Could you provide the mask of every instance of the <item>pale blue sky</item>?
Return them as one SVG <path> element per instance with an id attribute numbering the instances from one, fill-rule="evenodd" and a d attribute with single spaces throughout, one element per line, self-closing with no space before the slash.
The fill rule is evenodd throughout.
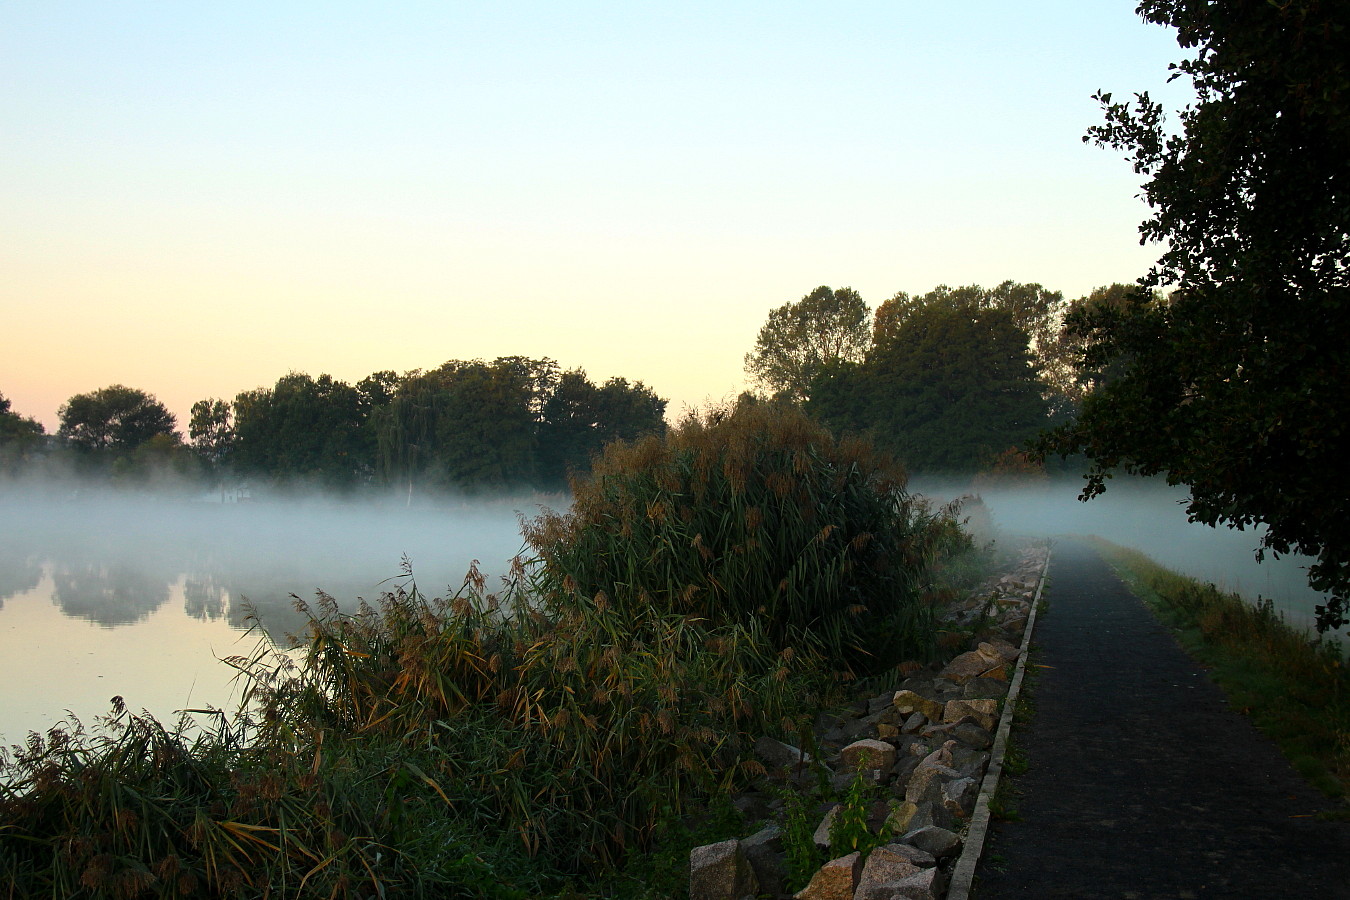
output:
<path id="1" fill-rule="evenodd" d="M 0 10 L 0 389 L 20 411 L 54 426 L 56 409 L 69 395 L 119 381 L 153 392 L 183 418 L 193 400 L 270 384 L 290 368 L 355 380 L 374 370 L 430 367 L 452 357 L 549 356 L 602 377 L 640 378 L 680 408 L 733 395 L 745 385 L 741 362 L 769 310 L 822 284 L 855 286 L 873 307 L 897 291 L 923 292 L 938 284 L 1038 281 L 1072 296 L 1141 274 L 1158 250 L 1138 247 L 1138 178 L 1117 154 L 1081 143 L 1082 132 L 1100 118 L 1092 92 L 1147 90 L 1178 103 L 1180 86 L 1164 87 L 1167 63 L 1179 56 L 1171 33 L 1137 20 L 1131 1 L 892 3 L 123 3 L 6 2 Z"/>

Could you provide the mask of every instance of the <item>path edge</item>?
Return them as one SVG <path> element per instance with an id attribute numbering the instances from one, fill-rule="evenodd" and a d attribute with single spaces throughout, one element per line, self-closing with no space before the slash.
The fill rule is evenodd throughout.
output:
<path id="1" fill-rule="evenodd" d="M 1047 552 L 1032 603 L 1021 645 L 1018 659 L 1005 701 L 996 736 L 991 752 L 990 764 L 983 781 L 965 837 L 962 852 L 955 865 L 945 900 L 968 900 L 989 828 L 990 820 L 990 803 L 997 789 L 1001 775 L 1017 699 L 1023 682 L 1028 653 L 1047 576 L 1052 553 L 1052 546 L 1047 546 Z"/>

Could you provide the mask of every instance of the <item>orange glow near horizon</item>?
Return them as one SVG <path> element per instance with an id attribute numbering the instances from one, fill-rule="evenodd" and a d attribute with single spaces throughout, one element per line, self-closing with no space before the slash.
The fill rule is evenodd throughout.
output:
<path id="1" fill-rule="evenodd" d="M 1156 254 L 1136 241 L 1144 210 L 1129 165 L 1078 140 L 1100 115 L 1089 95 L 1098 88 L 1159 90 L 1176 49 L 1166 31 L 1141 25 L 1131 14 L 1042 1 L 1017 8 L 913 9 L 869 2 L 824 16 L 808 8 L 636 10 L 617 18 L 598 8 L 526 3 L 491 9 L 416 7 L 367 15 L 301 3 L 273 9 L 4 7 L 0 12 L 0 110 L 8 129 L 0 197 L 0 389 L 17 411 L 55 428 L 57 409 L 69 396 L 119 382 L 153 393 L 184 421 L 192 402 L 271 384 L 291 369 L 356 381 L 375 370 L 427 368 L 448 360 L 525 355 L 645 383 L 670 401 L 670 412 L 733 396 L 747 385 L 741 364 L 769 310 L 822 284 L 854 287 L 874 307 L 897 291 L 923 292 L 937 285 L 1037 281 L 1070 297 L 1142 274 Z"/>

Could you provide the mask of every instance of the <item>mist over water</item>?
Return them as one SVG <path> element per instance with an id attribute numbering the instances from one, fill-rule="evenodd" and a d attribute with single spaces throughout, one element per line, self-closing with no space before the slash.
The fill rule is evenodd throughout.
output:
<path id="1" fill-rule="evenodd" d="M 1275 556 L 1269 552 L 1261 563 L 1255 556 L 1265 529 L 1236 530 L 1221 526 L 1216 528 L 1188 521 L 1185 510 L 1189 495 L 1185 488 L 1169 486 L 1161 479 L 1116 478 L 1107 482 L 1106 493 L 1084 503 L 1077 499 L 1084 483 L 1078 478 L 1060 478 L 1041 485 L 1012 489 L 978 490 L 996 528 L 1005 532 L 1052 536 L 1095 535 L 1117 544 L 1139 550 L 1163 566 L 1251 599 L 1269 598 L 1292 625 L 1311 628 L 1314 623 L 1314 607 L 1326 599 L 1307 585 L 1307 567 L 1315 561 L 1300 555 Z M 970 487 L 916 480 L 910 488 L 937 498 L 952 498 L 971 492 Z"/>
<path id="2" fill-rule="evenodd" d="M 261 640 L 280 644 L 305 624 L 290 595 L 310 600 L 322 589 L 348 611 L 401 581 L 405 555 L 424 594 L 445 596 L 458 590 L 471 563 L 478 559 L 491 591 L 523 548 L 517 514 L 533 517 L 541 506 L 566 507 L 567 497 L 427 498 L 420 504 L 343 501 L 318 495 L 222 504 L 218 495 L 168 496 L 42 485 L 31 491 L 0 483 L 0 746 L 22 740 L 29 730 L 45 731 L 69 710 L 86 722 L 108 711 L 110 697 L 121 694 L 131 710 L 145 709 L 170 722 L 178 709 L 212 706 L 232 711 L 237 694 L 231 669 L 217 659 L 252 652 Z M 1306 584 L 1307 559 L 1292 557 L 1255 562 L 1261 532 L 1211 528 L 1186 521 L 1186 491 L 1155 481 L 1116 478 L 1103 496 L 1082 504 L 1079 479 L 1064 479 L 1036 487 L 980 491 L 997 534 L 1094 535 L 1140 550 L 1170 568 L 1254 598 L 1270 597 L 1295 625 L 1311 625 L 1313 607 L 1323 599 Z M 910 489 L 941 501 L 970 493 L 970 486 L 915 480 Z M 250 610 L 266 630 L 246 636 Z"/>
<path id="3" fill-rule="evenodd" d="M 399 503 L 345 502 L 317 495 L 223 504 L 218 496 L 174 497 L 43 486 L 23 490 L 5 484 L 0 487 L 0 745 L 20 741 L 29 730 L 46 730 L 69 710 L 85 722 L 108 711 L 111 696 L 122 695 L 131 710 L 147 709 L 167 722 L 180 709 L 210 705 L 232 710 L 234 700 L 233 671 L 217 658 L 250 653 L 263 640 L 285 646 L 287 636 L 305 625 L 291 594 L 311 601 L 321 589 L 348 611 L 405 581 L 403 561 L 406 556 L 419 589 L 430 596 L 455 593 L 476 559 L 491 591 L 523 548 L 517 513 L 534 516 L 540 504 L 563 506 L 567 498 L 434 499 L 410 507 Z M 250 612 L 265 630 L 246 636 Z"/>

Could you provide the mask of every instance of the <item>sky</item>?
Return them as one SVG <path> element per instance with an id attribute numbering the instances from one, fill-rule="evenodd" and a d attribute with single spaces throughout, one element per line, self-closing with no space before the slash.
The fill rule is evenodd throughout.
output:
<path id="1" fill-rule="evenodd" d="M 1081 141 L 1101 115 L 1092 93 L 1147 91 L 1173 109 L 1186 101 L 1180 84 L 1166 84 L 1167 64 L 1181 57 L 1171 32 L 1138 20 L 1131 0 L 916 3 L 700 2 L 120 3 L 13 1 L 0 6 L 0 394 L 54 431 L 59 407 L 69 396 L 119 382 L 154 393 L 185 425 L 192 402 L 269 385 L 291 370 L 355 381 L 374 371 L 431 368 L 451 358 L 548 357 L 593 377 L 640 380 L 670 401 L 669 414 L 734 396 L 749 385 L 742 364 L 770 310 L 824 285 L 854 287 L 873 308 L 898 291 L 922 293 L 938 285 L 1038 282 L 1073 299 L 1100 285 L 1139 278 L 1160 252 L 1138 244 L 1140 178 L 1119 154 Z"/>

